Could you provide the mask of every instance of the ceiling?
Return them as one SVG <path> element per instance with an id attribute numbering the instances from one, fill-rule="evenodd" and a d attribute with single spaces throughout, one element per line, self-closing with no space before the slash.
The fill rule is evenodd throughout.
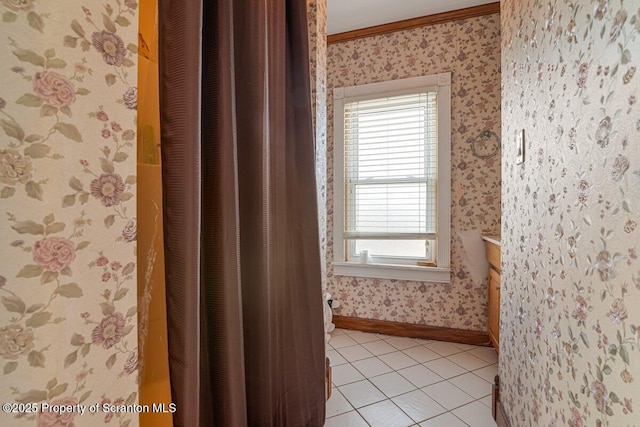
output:
<path id="1" fill-rule="evenodd" d="M 363 28 L 412 18 L 435 14 L 484 4 L 493 3 L 498 0 L 327 0 L 327 33 L 330 35 Z"/>

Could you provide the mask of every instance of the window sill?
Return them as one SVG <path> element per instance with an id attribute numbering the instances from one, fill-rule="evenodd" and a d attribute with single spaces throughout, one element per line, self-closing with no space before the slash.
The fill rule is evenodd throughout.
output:
<path id="1" fill-rule="evenodd" d="M 438 283 L 450 283 L 450 274 L 451 270 L 449 268 L 427 267 L 406 265 L 390 264 L 364 264 L 352 262 L 333 262 L 334 275 L 339 276 L 348 276 L 369 278 L 386 279 L 405 280 Z"/>

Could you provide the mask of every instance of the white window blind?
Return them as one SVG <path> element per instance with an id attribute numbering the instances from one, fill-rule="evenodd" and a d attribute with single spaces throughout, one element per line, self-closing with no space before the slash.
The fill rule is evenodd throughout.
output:
<path id="1" fill-rule="evenodd" d="M 344 131 L 345 195 L 346 200 L 344 238 L 363 240 L 422 240 L 422 248 L 425 240 L 435 240 L 437 231 L 437 92 L 433 90 L 397 96 L 348 102 L 344 106 Z"/>

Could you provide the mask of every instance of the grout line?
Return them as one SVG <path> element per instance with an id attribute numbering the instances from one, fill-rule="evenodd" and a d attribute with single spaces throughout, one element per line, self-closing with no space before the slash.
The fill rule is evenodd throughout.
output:
<path id="1" fill-rule="evenodd" d="M 346 360 L 345 364 L 335 366 L 349 365 L 365 378 L 343 384 L 339 386 L 332 384 L 347 402 L 351 410 L 340 414 L 329 417 L 327 419 L 355 411 L 365 422 L 369 427 L 371 425 L 362 414 L 360 410 L 373 405 L 387 401 L 389 401 L 412 421 L 415 425 L 444 414 L 449 413 L 465 425 L 469 425 L 452 412 L 464 406 L 477 402 L 489 411 L 491 409 L 479 401 L 491 395 L 490 393 L 484 396 L 477 398 L 468 394 L 450 380 L 470 373 L 490 385 L 491 383 L 475 373 L 478 370 L 497 365 L 497 362 L 490 362 L 469 352 L 484 347 L 476 346 L 470 349 L 461 349 L 457 347 L 460 351 L 444 356 L 434 350 L 428 348 L 427 344 L 432 341 L 425 343 L 419 343 L 415 346 L 405 348 L 401 350 L 391 344 L 385 340 L 394 337 L 381 337 L 377 335 L 378 340 L 346 346 L 341 348 L 353 347 L 357 345 L 372 353 L 362 345 L 382 341 L 396 349 L 395 351 L 378 355 L 373 354 L 369 357 L 354 361 L 347 360 L 338 349 L 333 349 Z M 443 358 L 466 371 L 462 373 L 448 378 L 441 378 L 441 381 L 437 381 L 423 387 L 417 387 L 413 382 L 402 375 L 399 371 L 420 365 L 431 371 L 439 376 L 438 372 L 424 365 L 427 363 Z M 394 402 L 394 399 L 419 390 L 440 406 L 444 408 L 447 412 L 419 421 L 414 421 L 412 417 Z M 470 396 L 474 400 L 455 407 L 449 410 L 430 396 L 422 389 L 445 382 L 449 384 L 464 393 Z M 338 388 L 361 381 L 366 381 L 382 394 L 386 399 L 356 408 L 346 396 Z M 392 398 L 387 396 L 382 390 L 371 381 L 372 378 L 376 378 L 391 373 L 396 373 L 411 384 L 415 388 L 400 394 Z M 384 365 L 391 369 L 391 372 L 371 376 L 367 376 L 357 368 L 354 363 L 370 359 L 376 359 Z M 470 353 L 470 355 L 488 364 L 488 365 L 471 370 L 448 358 L 452 356 L 461 354 L 464 353 Z M 379 357 L 398 352 L 417 363 L 397 369 L 392 368 L 383 360 Z M 438 358 L 421 363 L 416 360 L 403 351 L 421 346 L 439 355 Z M 342 330 L 342 335 L 350 335 L 346 330 Z"/>
<path id="2" fill-rule="evenodd" d="M 356 410 L 361 417 L 362 417 L 369 426 L 371 425 L 366 419 L 363 414 L 359 412 L 359 410 L 368 407 L 385 401 L 386 400 L 390 401 L 397 408 L 411 420 L 413 421 L 413 419 L 400 408 L 390 399 L 392 398 L 387 398 L 387 399 L 377 402 L 357 408 Z M 374 386 L 375 388 L 375 383 Z"/>
<path id="3" fill-rule="evenodd" d="M 347 403 L 351 409 L 344 412 L 340 414 L 333 415 L 328 417 L 325 418 L 327 419 L 332 418 L 340 415 L 345 414 L 354 410 L 355 410 L 355 408 L 347 398 L 342 394 L 338 388 L 339 387 L 335 387 L 333 391 L 331 392 L 336 393 L 340 393 L 340 394 Z"/>

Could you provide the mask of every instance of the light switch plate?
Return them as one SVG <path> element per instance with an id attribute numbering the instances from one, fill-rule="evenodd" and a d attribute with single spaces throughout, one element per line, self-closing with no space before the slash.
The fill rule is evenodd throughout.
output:
<path id="1" fill-rule="evenodd" d="M 516 160 L 516 164 L 523 164 L 525 161 L 525 130 L 523 129 L 517 133 L 516 140 L 517 151 Z"/>

